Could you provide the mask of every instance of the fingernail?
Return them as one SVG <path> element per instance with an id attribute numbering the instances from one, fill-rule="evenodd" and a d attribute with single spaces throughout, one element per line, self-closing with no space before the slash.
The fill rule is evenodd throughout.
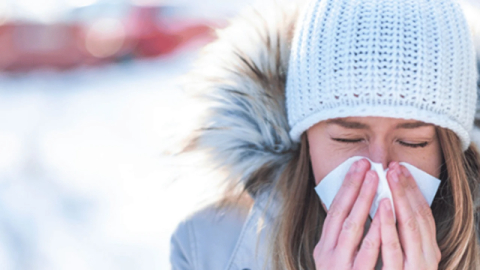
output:
<path id="1" fill-rule="evenodd" d="M 358 162 L 359 161 L 357 161 L 353 163 L 350 169 L 350 172 L 357 172 Z"/>
<path id="2" fill-rule="evenodd" d="M 358 163 L 356 168 L 356 172 L 359 172 L 363 170 L 365 166 L 365 162 L 366 164 L 365 160 L 362 159 L 362 160 L 357 161 Z"/>
<path id="3" fill-rule="evenodd" d="M 398 173 L 396 169 L 392 169 L 394 170 L 391 170 L 391 174 L 390 174 L 393 181 L 395 182 L 399 182 L 399 180 Z"/>
<path id="4" fill-rule="evenodd" d="M 388 167 L 389 169 L 393 169 L 393 167 L 395 163 L 393 161 L 391 162 L 390 162 Z"/>
<path id="5" fill-rule="evenodd" d="M 409 171 L 406 167 L 402 166 L 401 169 L 403 175 L 408 178 L 408 177 L 412 176 L 411 175 Z"/>
<path id="6" fill-rule="evenodd" d="M 400 166 L 398 162 L 394 162 L 394 169 L 398 172 L 399 172 Z"/>
<path id="7" fill-rule="evenodd" d="M 372 172 L 371 170 L 366 173 L 365 181 L 363 181 L 367 184 L 371 183 L 372 181 L 373 176 L 374 178 L 373 171 Z"/>

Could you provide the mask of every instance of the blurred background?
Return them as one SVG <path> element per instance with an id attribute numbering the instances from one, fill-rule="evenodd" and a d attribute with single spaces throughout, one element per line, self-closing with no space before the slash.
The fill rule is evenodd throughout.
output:
<path id="1" fill-rule="evenodd" d="M 169 269 L 169 238 L 177 223 L 191 211 L 213 199 L 219 193 L 210 171 L 194 166 L 201 157 L 175 158 L 172 147 L 180 136 L 188 132 L 196 104 L 189 101 L 181 88 L 182 76 L 190 69 L 202 46 L 215 39 L 212 28 L 227 26 L 227 20 L 254 0 L 170 0 L 0 0 L 0 269 L 13 270 L 102 269 Z M 473 31 L 480 33 L 480 0 L 469 0 L 464 3 L 467 15 L 471 18 Z"/>
<path id="2" fill-rule="evenodd" d="M 91 0 L 0 0 L 0 270 L 113 269 L 168 269 L 169 237 L 178 222 L 193 209 L 206 202 L 215 192 L 209 177 L 195 169 L 195 160 L 180 160 L 173 157 L 170 147 L 192 117 L 192 105 L 188 103 L 180 86 L 181 76 L 189 70 L 201 47 L 214 39 L 213 27 L 223 27 L 248 1 L 205 0 L 199 1 Z"/>

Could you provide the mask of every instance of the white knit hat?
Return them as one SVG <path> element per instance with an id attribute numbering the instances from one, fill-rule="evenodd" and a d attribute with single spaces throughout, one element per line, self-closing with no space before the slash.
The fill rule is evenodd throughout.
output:
<path id="1" fill-rule="evenodd" d="M 452 0 L 312 0 L 306 7 L 298 22 L 292 45 L 286 88 L 286 101 L 291 139 L 299 141 L 301 134 L 316 123 L 328 119 L 355 116 L 376 116 L 412 119 L 434 124 L 454 131 L 462 141 L 463 150 L 467 149 L 470 143 L 469 133 L 473 126 L 477 93 L 477 68 L 472 38 L 459 4 Z"/>

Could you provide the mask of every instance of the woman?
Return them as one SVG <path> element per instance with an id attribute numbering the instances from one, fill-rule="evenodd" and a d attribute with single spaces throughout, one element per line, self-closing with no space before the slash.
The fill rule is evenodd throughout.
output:
<path id="1" fill-rule="evenodd" d="M 472 39 L 459 5 L 453 0 L 310 0 L 299 14 L 291 7 L 265 8 L 237 20 L 219 34 L 219 40 L 209 46 L 196 74 L 192 89 L 212 102 L 209 113 L 191 146 L 195 149 L 209 151 L 214 165 L 227 169 L 229 186 L 221 203 L 198 212 L 181 223 L 172 237 L 172 268 L 178 269 L 370 269 L 383 267 L 389 269 L 480 269 L 475 202 L 478 198 L 479 156 L 469 136 L 475 115 L 477 73 Z M 379 181 L 366 159 L 359 160 L 350 169 L 330 208 L 323 206 L 314 189 L 328 173 L 352 156 L 362 156 L 389 168 L 387 179 L 393 198 L 384 200 L 372 220 L 367 217 Z M 412 176 L 399 162 L 406 162 L 442 181 L 430 209 Z"/>

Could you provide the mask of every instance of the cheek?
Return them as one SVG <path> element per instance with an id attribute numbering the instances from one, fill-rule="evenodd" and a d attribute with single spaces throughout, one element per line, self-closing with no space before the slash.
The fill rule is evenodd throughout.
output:
<path id="1" fill-rule="evenodd" d="M 440 176 L 441 168 L 443 161 L 442 155 L 439 145 L 429 156 L 424 158 L 426 164 L 426 168 L 424 171 L 437 178 L 441 177 Z"/>
<path id="2" fill-rule="evenodd" d="M 408 153 L 404 155 L 399 157 L 398 160 L 406 162 L 416 167 L 439 179 L 441 170 L 442 162 L 442 154 L 438 142 L 429 149 L 421 153 Z"/>
<path id="3" fill-rule="evenodd" d="M 318 145 L 315 147 L 310 147 L 310 151 L 311 163 L 313 172 L 315 179 L 315 184 L 318 185 L 321 180 L 329 173 L 339 165 L 351 156 L 347 154 L 343 154 L 337 151 L 329 151 L 331 150 L 328 145 L 323 145 L 323 148 Z"/>
<path id="4" fill-rule="evenodd" d="M 315 184 L 318 185 L 323 178 L 329 173 L 350 157 L 357 155 L 364 155 L 363 151 L 363 147 L 346 144 L 341 144 L 333 142 L 330 137 L 325 128 L 325 125 L 319 124 L 307 131 L 309 146 L 309 150 L 312 168 L 315 180 Z"/>

